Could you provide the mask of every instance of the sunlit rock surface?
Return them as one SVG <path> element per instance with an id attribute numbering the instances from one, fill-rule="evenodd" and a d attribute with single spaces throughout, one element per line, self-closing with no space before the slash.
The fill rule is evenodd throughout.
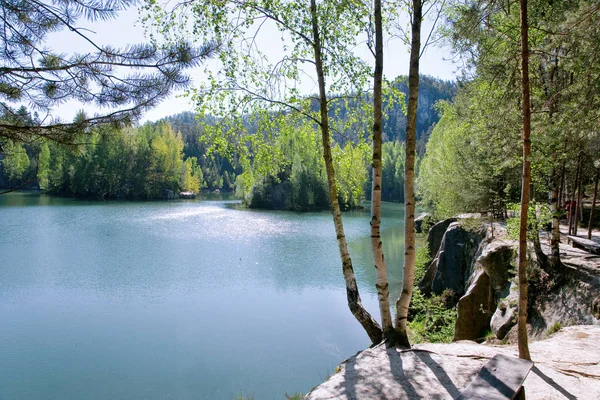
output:
<path id="1" fill-rule="evenodd" d="M 470 384 L 484 364 L 497 353 L 517 357 L 518 353 L 516 346 L 497 346 L 481 345 L 468 341 L 449 344 L 425 344 L 416 346 L 411 350 L 387 349 L 381 345 L 364 351 L 342 363 L 339 372 L 314 389 L 305 398 L 309 400 L 337 399 L 341 400 L 378 399 L 385 400 L 416 399 L 453 399 Z M 555 399 L 600 399 L 600 352 L 597 347 L 600 342 L 600 326 L 571 326 L 563 329 L 548 339 L 530 344 L 531 355 L 535 364 L 524 383 L 528 400 Z"/>

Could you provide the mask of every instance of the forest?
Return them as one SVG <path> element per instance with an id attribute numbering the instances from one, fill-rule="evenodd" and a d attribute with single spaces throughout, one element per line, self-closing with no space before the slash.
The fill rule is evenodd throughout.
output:
<path id="1" fill-rule="evenodd" d="M 280 154 L 278 161 L 268 160 L 269 165 L 260 165 L 260 156 L 250 154 L 253 162 L 242 167 L 237 154 L 227 156 L 210 151 L 210 145 L 203 138 L 205 125 L 216 125 L 216 118 L 209 116 L 200 121 L 193 112 L 185 112 L 137 127 L 113 128 L 106 126 L 95 128 L 90 141 L 86 133 L 85 144 L 68 147 L 49 142 L 29 144 L 6 142 L 3 161 L 0 165 L 0 186 L 8 189 L 24 186 L 31 188 L 37 187 L 51 194 L 86 198 L 119 199 L 165 199 L 165 193 L 213 191 L 235 192 L 251 208 L 302 210 L 329 209 L 323 163 L 320 159 L 319 142 L 312 129 L 306 126 L 287 126 L 286 134 L 279 132 L 276 146 Z M 343 135 L 337 137 L 336 166 L 340 171 L 340 199 L 346 208 L 361 207 L 363 200 L 369 196 L 368 147 L 356 146 Z M 386 117 L 384 155 L 384 200 L 403 202 L 403 152 L 402 141 L 405 133 L 405 117 L 399 104 L 392 104 Z M 434 104 L 439 100 L 452 100 L 457 84 L 423 76 L 420 98 L 422 104 Z M 421 156 L 431 131 L 439 119 L 436 108 L 422 106 L 418 114 L 418 134 Z M 5 111 L 3 118 L 17 120 L 22 124 L 34 125 L 39 122 L 23 107 L 11 113 Z M 344 118 L 356 104 L 346 104 L 333 117 Z M 255 124 L 249 119 L 241 128 L 250 135 L 257 133 Z M 407 92 L 406 78 L 398 78 L 394 84 L 401 93 Z M 369 134 L 365 130 L 362 139 L 366 140 Z"/>

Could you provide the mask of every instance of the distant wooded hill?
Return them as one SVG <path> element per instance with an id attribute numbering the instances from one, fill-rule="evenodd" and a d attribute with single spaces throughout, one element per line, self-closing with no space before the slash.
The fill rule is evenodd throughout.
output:
<path id="1" fill-rule="evenodd" d="M 438 100 L 451 100 L 456 93 L 458 87 L 456 82 L 443 80 L 428 76 L 421 76 L 419 84 L 419 101 L 417 117 L 417 141 L 425 142 L 434 124 L 438 122 L 440 118 L 438 111 L 434 106 Z M 194 112 L 184 112 L 163 119 L 172 125 L 174 131 L 182 133 L 186 147 L 183 151 L 190 152 L 187 156 L 202 156 L 198 152 L 202 147 L 197 143 L 202 131 Z M 406 118 L 400 104 L 384 114 L 384 124 L 383 129 L 384 141 L 405 141 L 406 133 Z M 408 90 L 407 77 L 402 76 L 393 81 L 393 86 L 407 96 Z M 389 108 L 389 102 L 384 99 L 384 109 Z M 339 115 L 344 115 L 351 110 L 342 110 Z"/>
<path id="2" fill-rule="evenodd" d="M 108 134 L 98 131 L 86 146 L 81 146 L 76 152 L 56 145 L 47 146 L 36 143 L 29 145 L 16 145 L 0 163 L 0 187 L 18 187 L 25 183 L 58 194 L 87 197 L 110 197 L 149 198 L 160 197 L 162 188 L 173 191 L 197 189 L 232 191 L 238 176 L 244 172 L 235 160 L 231 161 L 219 155 L 207 156 L 207 146 L 199 141 L 204 132 L 202 124 L 193 112 L 184 112 L 140 127 Z M 387 182 L 383 199 L 401 201 L 403 197 L 403 145 L 406 121 L 401 104 L 392 105 L 389 98 L 384 100 L 384 141 L 389 142 L 384 148 L 384 176 Z M 422 155 L 431 130 L 440 118 L 434 104 L 440 100 L 451 100 L 457 89 L 457 83 L 421 76 L 417 128 L 418 152 Z M 250 196 L 255 204 L 268 203 L 274 183 L 287 180 L 292 172 L 289 166 L 281 166 L 280 176 L 275 178 L 253 173 L 255 185 L 248 185 L 244 197 Z M 311 165 L 310 176 L 301 176 L 304 187 L 325 187 L 325 182 L 320 175 L 320 150 L 313 149 L 314 160 L 300 160 L 298 165 Z M 358 105 L 350 100 L 332 109 L 332 117 L 341 121 L 353 113 Z M 358 135 L 368 136 L 370 128 L 367 124 L 356 132 L 343 132 L 349 135 L 333 135 L 342 150 L 347 138 L 353 139 Z M 296 208 L 311 208 L 319 193 L 303 197 L 305 193 L 300 187 Z M 159 152 L 171 149 L 173 165 L 158 168 Z M 346 201 L 359 203 L 363 195 L 362 190 L 346 188 Z M 367 162 L 353 160 L 359 170 L 352 172 L 368 180 Z M 405 76 L 393 81 L 395 88 L 406 94 L 408 89 Z M 23 124 L 36 124 L 26 109 L 21 109 Z M 147 165 L 154 165 L 154 175 L 146 175 Z M 256 126 L 248 125 L 248 132 L 256 131 Z M 326 198 L 320 206 L 328 207 Z M 161 140 L 173 145 L 164 147 Z M 368 159 L 368 150 L 362 157 Z M 144 161 L 142 155 L 147 155 L 148 160 Z M 129 148 L 128 154 L 120 154 Z M 298 154 L 290 154 L 288 158 L 292 158 Z M 209 119 L 202 122 L 216 122 Z"/>

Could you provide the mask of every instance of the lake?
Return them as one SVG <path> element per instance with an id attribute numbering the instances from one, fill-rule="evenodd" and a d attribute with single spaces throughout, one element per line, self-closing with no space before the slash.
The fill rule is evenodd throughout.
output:
<path id="1" fill-rule="evenodd" d="M 246 210 L 236 201 L 215 198 L 164 202 L 103 202 L 56 198 L 32 193 L 12 193 L 0 197 L 0 399 L 234 399 L 242 394 L 255 400 L 284 399 L 285 393 L 307 392 L 331 374 L 339 363 L 369 345 L 369 339 L 349 311 L 331 214 Z M 363 303 L 379 319 L 370 246 L 369 209 L 342 214 Z M 383 208 L 382 233 L 393 301 L 399 295 L 403 254 L 403 205 L 386 203 Z"/>

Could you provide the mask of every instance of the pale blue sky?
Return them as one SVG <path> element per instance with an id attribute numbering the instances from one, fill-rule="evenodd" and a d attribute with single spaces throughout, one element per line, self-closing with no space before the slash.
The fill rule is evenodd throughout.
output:
<path id="1" fill-rule="evenodd" d="M 143 27 L 138 22 L 138 9 L 129 9 L 120 13 L 118 18 L 110 21 L 91 23 L 85 22 L 84 27 L 92 31 L 88 33 L 89 37 L 99 44 L 120 47 L 129 44 L 145 42 Z M 447 59 L 450 53 L 446 50 L 430 46 L 425 52 L 421 61 L 421 73 L 447 80 L 455 80 L 457 75 L 457 66 Z M 387 41 L 384 51 L 384 73 L 387 78 L 392 79 L 399 75 L 406 75 L 408 71 L 408 49 L 399 39 Z M 148 120 L 152 121 L 185 111 L 193 111 L 194 106 L 187 98 L 179 96 L 183 93 L 176 93 L 164 101 L 155 108 L 144 115 L 143 121 Z M 57 32 L 49 36 L 48 46 L 58 51 L 66 53 L 90 51 L 88 45 L 81 39 L 69 32 Z M 78 110 L 83 109 L 89 114 L 93 114 L 96 109 L 73 102 L 67 102 L 52 111 L 53 116 L 68 120 L 72 120 Z M 281 44 L 279 35 L 267 35 L 259 37 L 261 48 L 279 48 Z M 200 67 L 188 72 L 196 85 L 202 81 L 203 75 Z M 360 56 L 369 57 L 367 50 L 362 48 Z M 316 92 L 316 88 L 311 88 L 305 85 L 308 91 Z"/>

